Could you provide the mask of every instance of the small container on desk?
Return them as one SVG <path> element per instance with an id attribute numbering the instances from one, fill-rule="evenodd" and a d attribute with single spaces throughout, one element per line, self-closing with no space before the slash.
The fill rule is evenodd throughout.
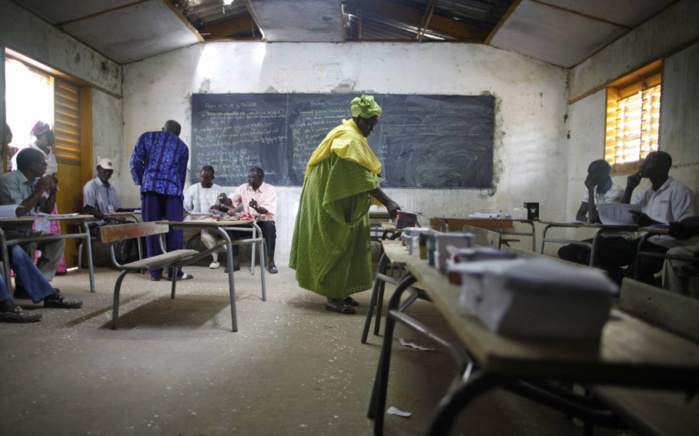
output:
<path id="1" fill-rule="evenodd" d="M 417 214 L 403 211 L 398 211 L 395 222 L 395 227 L 398 229 L 402 229 L 406 227 L 414 227 L 417 223 Z"/>

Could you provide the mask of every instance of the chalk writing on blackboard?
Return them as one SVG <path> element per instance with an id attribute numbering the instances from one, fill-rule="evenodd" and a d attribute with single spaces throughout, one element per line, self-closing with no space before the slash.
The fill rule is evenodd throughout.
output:
<path id="1" fill-rule="evenodd" d="M 353 95 L 325 94 L 194 94 L 192 100 L 192 183 L 198 182 L 198 169 L 205 165 L 212 165 L 216 170 L 216 182 L 220 185 L 233 186 L 245 183 L 249 166 L 261 166 L 266 172 L 265 180 L 275 186 L 302 186 L 307 161 L 329 131 L 351 116 L 349 108 Z M 390 95 L 374 95 L 383 110 L 381 120 L 367 141 L 382 164 L 383 187 L 432 188 L 488 188 L 492 186 L 493 164 L 494 100 L 492 96 Z"/>

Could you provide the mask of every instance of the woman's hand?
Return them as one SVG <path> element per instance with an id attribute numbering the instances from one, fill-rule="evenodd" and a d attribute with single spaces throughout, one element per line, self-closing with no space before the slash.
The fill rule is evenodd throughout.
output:
<path id="1" fill-rule="evenodd" d="M 390 216 L 395 219 L 399 210 L 401 210 L 400 206 L 395 202 L 391 200 L 391 201 L 388 202 L 384 204 Z"/>

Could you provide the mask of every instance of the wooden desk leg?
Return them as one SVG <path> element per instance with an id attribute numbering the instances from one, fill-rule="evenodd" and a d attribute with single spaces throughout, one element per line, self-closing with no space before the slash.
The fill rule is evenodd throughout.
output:
<path id="1" fill-rule="evenodd" d="M 226 242 L 227 252 L 227 262 L 229 282 L 229 290 L 231 307 L 232 325 L 232 331 L 237 332 L 238 330 L 236 312 L 235 292 L 234 285 L 233 257 L 232 250 L 232 243 L 230 237 L 224 229 L 219 227 L 218 230 L 221 235 Z"/>
<path id="2" fill-rule="evenodd" d="M 380 436 L 382 433 L 384 420 L 388 381 L 394 329 L 396 321 L 392 317 L 387 316 L 383 342 L 370 402 L 368 413 L 368 417 L 375 420 L 374 425 L 374 436 Z M 390 300 L 388 308 L 388 313 L 398 310 L 402 294 L 406 290 L 417 281 L 409 272 L 400 282 Z"/>
<path id="3" fill-rule="evenodd" d="M 377 271 L 376 277 L 374 283 L 370 302 L 364 327 L 361 339 L 362 344 L 366 343 L 369 329 L 371 324 L 371 319 L 373 315 L 376 305 L 378 297 L 379 285 L 381 274 L 385 274 L 386 266 L 388 262 L 388 258 L 384 252 L 381 257 Z"/>

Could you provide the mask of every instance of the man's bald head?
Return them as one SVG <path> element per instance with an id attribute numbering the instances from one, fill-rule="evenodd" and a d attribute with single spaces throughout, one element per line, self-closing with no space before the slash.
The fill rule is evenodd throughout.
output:
<path id="1" fill-rule="evenodd" d="M 181 131 L 181 127 L 179 123 L 173 120 L 168 120 L 163 128 L 163 130 L 171 133 L 179 137 Z"/>

